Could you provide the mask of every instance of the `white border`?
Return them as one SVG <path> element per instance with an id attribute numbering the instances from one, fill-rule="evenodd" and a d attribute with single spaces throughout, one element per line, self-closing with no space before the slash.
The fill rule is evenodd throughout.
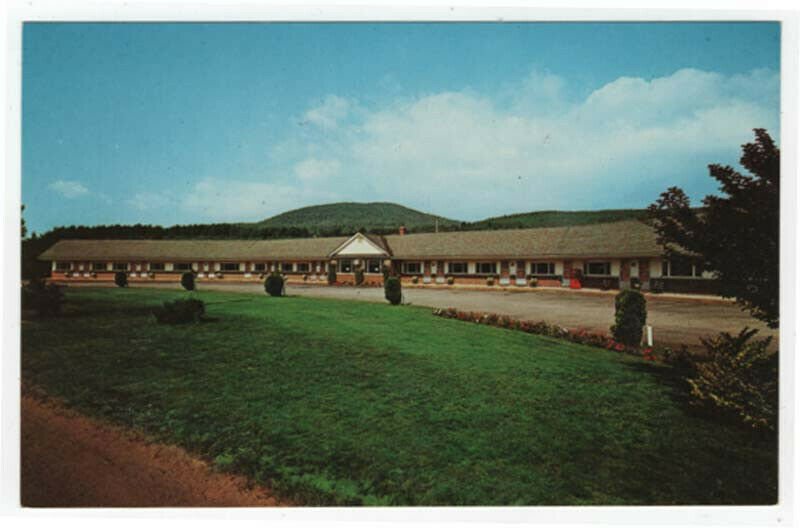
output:
<path id="1" fill-rule="evenodd" d="M 638 2 L 616 2 L 613 9 L 584 8 L 591 3 L 572 1 L 569 7 L 585 7 L 579 10 L 552 8 L 553 3 L 530 7 L 530 2 L 505 2 L 502 8 L 486 7 L 485 2 L 460 1 L 458 5 L 429 1 L 430 7 L 405 7 L 399 4 L 375 6 L 353 3 L 296 5 L 258 2 L 227 2 L 220 0 L 156 2 L 93 1 L 83 0 L 68 2 L 18 2 L 7 12 L 5 65 L 6 142 L 2 240 L 5 258 L 0 263 L 2 306 L 2 462 L 2 513 L 28 519 L 48 520 L 57 517 L 61 522 L 106 525 L 108 520 L 170 518 L 197 521 L 203 519 L 260 519 L 305 525 L 323 522 L 382 522 L 390 525 L 410 521 L 425 525 L 444 521 L 464 523 L 530 523 L 553 525 L 686 525 L 691 524 L 792 525 L 796 508 L 794 476 L 797 470 L 795 423 L 796 408 L 794 382 L 797 373 L 795 329 L 791 322 L 800 323 L 795 307 L 796 292 L 795 273 L 799 257 L 796 239 L 798 188 L 796 183 L 797 163 L 798 15 L 786 9 L 790 2 L 740 2 L 734 6 L 750 8 L 738 10 L 710 10 L 721 6 L 717 3 L 694 1 L 661 2 L 666 5 L 685 9 L 636 9 Z M 19 486 L 19 356 L 12 351 L 19 351 L 19 268 L 20 136 L 20 67 L 21 21 L 71 21 L 408 21 L 588 21 L 592 20 L 625 21 L 778 20 L 782 22 L 781 121 L 782 168 L 781 277 L 781 412 L 780 425 L 781 457 L 778 507 L 576 507 L 372 508 L 212 509 L 88 509 L 22 510 L 18 508 Z M 762 8 L 779 8 L 785 11 L 766 11 Z"/>

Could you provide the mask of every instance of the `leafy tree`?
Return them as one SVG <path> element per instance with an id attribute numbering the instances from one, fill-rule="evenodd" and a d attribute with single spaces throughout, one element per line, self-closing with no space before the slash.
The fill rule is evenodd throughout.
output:
<path id="1" fill-rule="evenodd" d="M 755 142 L 742 145 L 743 153 L 739 163 L 753 175 L 743 175 L 731 167 L 714 164 L 709 165 L 710 175 L 720 183 L 721 196 L 709 195 L 703 199 L 703 208 L 699 210 L 692 208 L 688 196 L 679 187 L 671 187 L 653 204 L 648 208 L 649 220 L 657 232 L 659 243 L 663 245 L 668 258 L 697 258 L 704 269 L 712 271 L 720 282 L 720 293 L 725 297 L 732 298 L 755 317 L 776 328 L 779 321 L 779 206 L 780 152 L 765 129 L 755 129 Z"/>
<path id="2" fill-rule="evenodd" d="M 21 206 L 21 238 L 23 239 L 26 237 L 27 233 L 27 229 L 24 217 L 23 218 L 22 213 L 24 213 L 25 207 L 24 203 Z"/>

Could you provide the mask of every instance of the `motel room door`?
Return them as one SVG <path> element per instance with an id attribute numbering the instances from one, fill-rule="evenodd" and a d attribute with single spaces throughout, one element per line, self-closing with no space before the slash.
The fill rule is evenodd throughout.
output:
<path id="1" fill-rule="evenodd" d="M 630 263 L 629 267 L 630 277 L 632 279 L 636 278 L 637 280 L 639 277 L 639 261 L 637 260 L 631 260 Z"/>

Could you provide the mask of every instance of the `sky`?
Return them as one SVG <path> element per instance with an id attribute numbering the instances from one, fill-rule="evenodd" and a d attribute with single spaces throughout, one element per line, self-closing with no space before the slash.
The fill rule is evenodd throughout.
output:
<path id="1" fill-rule="evenodd" d="M 259 220 L 297 207 L 343 201 L 388 201 L 464 221 L 534 210 L 573 210 L 647 207 L 669 186 L 681 186 L 694 201 L 718 189 L 708 174 L 708 163 L 738 165 L 742 144 L 753 139 L 752 128 L 766 128 L 779 144 L 780 28 L 778 23 L 547 23 L 178 24 L 26 23 L 23 29 L 22 96 L 22 195 L 28 228 L 40 233 L 55 226 L 123 223 L 176 224 Z"/>

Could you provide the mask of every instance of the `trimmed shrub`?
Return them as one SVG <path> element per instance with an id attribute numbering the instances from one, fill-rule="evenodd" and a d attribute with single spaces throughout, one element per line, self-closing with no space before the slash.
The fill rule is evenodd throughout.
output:
<path id="1" fill-rule="evenodd" d="M 706 349 L 708 356 L 707 361 L 695 363 L 694 368 L 696 375 L 688 379 L 693 405 L 716 411 L 737 419 L 746 425 L 755 429 L 775 430 L 777 425 L 778 403 L 778 352 L 768 350 L 772 337 L 759 340 L 751 340 L 758 330 L 745 327 L 735 336 L 724 332 L 712 338 L 701 340 Z"/>
<path id="2" fill-rule="evenodd" d="M 202 318 L 205 312 L 205 305 L 203 301 L 198 299 L 191 298 L 187 299 L 177 299 L 173 301 L 165 301 L 162 307 L 155 308 L 153 312 L 158 323 L 163 324 L 181 324 L 199 322 Z"/>
<path id="3" fill-rule="evenodd" d="M 402 288 L 400 279 L 397 277 L 388 277 L 384 283 L 385 297 L 392 305 L 397 305 L 401 303 L 402 297 Z"/>
<path id="4" fill-rule="evenodd" d="M 63 292 L 59 286 L 55 284 L 47 284 L 43 279 L 32 279 L 28 284 L 22 287 L 21 296 L 21 304 L 22 310 L 29 310 L 34 312 L 40 317 L 56 316 L 60 313 L 64 298 Z"/>
<path id="5" fill-rule="evenodd" d="M 412 284 L 416 284 L 420 281 L 419 280 L 418 276 L 412 276 L 411 280 Z"/>
<path id="6" fill-rule="evenodd" d="M 384 264 L 382 267 L 382 272 L 384 283 L 390 276 L 390 268 Z"/>
<path id="7" fill-rule="evenodd" d="M 127 273 L 121 271 L 115 272 L 114 280 L 115 284 L 119 287 L 128 287 L 128 278 Z"/>
<path id="8" fill-rule="evenodd" d="M 308 274 L 304 274 L 302 277 L 302 279 L 304 282 L 308 281 L 309 276 Z"/>
<path id="9" fill-rule="evenodd" d="M 538 285 L 538 278 L 534 277 L 531 277 L 529 280 L 529 286 L 532 287 L 537 287 Z"/>
<path id="10" fill-rule="evenodd" d="M 641 288 L 641 282 L 639 278 L 637 277 L 632 277 L 630 280 L 630 287 L 635 290 L 640 290 Z M 610 285 L 610 280 L 609 283 Z"/>
<path id="11" fill-rule="evenodd" d="M 181 277 L 181 284 L 184 289 L 188 291 L 192 291 L 195 290 L 195 278 L 194 273 L 190 272 L 184 272 Z"/>
<path id="12" fill-rule="evenodd" d="M 363 270 L 359 269 L 356 269 L 354 273 L 355 283 L 356 286 L 360 286 L 364 281 L 364 274 Z"/>
<path id="13" fill-rule="evenodd" d="M 640 345 L 647 316 L 646 305 L 646 301 L 643 295 L 639 291 L 631 290 L 625 290 L 616 295 L 615 300 L 615 323 L 611 328 L 612 335 L 615 340 L 629 346 L 635 347 Z"/>
<path id="14" fill-rule="evenodd" d="M 493 286 L 495 283 L 495 278 L 492 276 L 488 277 L 487 276 L 486 282 L 487 286 Z"/>
<path id="15" fill-rule="evenodd" d="M 284 279 L 278 272 L 272 272 L 265 280 L 264 286 L 267 294 L 278 297 L 284 295 Z"/>
<path id="16" fill-rule="evenodd" d="M 453 285 L 455 280 L 454 277 L 450 276 L 449 275 L 446 279 L 447 284 L 449 285 Z"/>
<path id="17" fill-rule="evenodd" d="M 331 285 L 335 284 L 337 281 L 336 267 L 332 264 L 331 263 L 328 267 L 327 280 L 328 284 Z"/>

